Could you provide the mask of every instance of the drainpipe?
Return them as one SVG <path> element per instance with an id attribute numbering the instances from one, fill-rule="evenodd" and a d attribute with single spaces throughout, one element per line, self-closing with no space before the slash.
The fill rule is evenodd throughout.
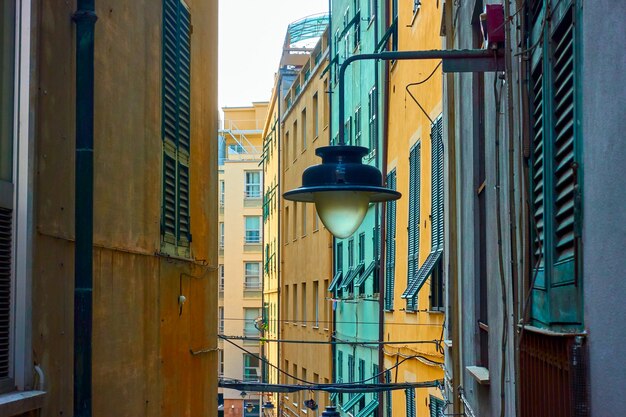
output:
<path id="1" fill-rule="evenodd" d="M 94 78 L 94 31 L 97 18 L 95 11 L 95 0 L 77 0 L 77 11 L 71 16 L 76 26 L 76 149 L 75 172 L 75 271 L 74 310 L 74 401 L 73 409 L 75 417 L 88 417 L 92 415 L 92 361 L 93 271 L 93 162 Z"/>

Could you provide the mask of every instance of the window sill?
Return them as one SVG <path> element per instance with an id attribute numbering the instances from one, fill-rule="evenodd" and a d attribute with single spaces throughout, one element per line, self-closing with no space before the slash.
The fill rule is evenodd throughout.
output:
<path id="1" fill-rule="evenodd" d="M 301 324 L 301 327 L 307 327 L 307 325 L 305 324 Z"/>
<path id="2" fill-rule="evenodd" d="M 319 326 L 312 326 L 312 329 L 317 330 L 319 330 Z"/>
<path id="3" fill-rule="evenodd" d="M 489 369 L 484 367 L 476 366 L 467 366 L 466 369 L 475 380 L 481 385 L 490 385 L 490 378 Z"/>
<path id="4" fill-rule="evenodd" d="M 12 416 L 26 413 L 43 407 L 43 402 L 46 392 L 42 391 L 20 391 L 0 395 L 0 415 L 5 416 Z"/>

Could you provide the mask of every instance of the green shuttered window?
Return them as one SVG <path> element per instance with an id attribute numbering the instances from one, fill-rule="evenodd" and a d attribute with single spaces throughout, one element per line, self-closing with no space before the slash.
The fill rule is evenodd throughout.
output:
<path id="1" fill-rule="evenodd" d="M 580 36 L 579 1 L 560 1 L 552 5 L 550 15 L 547 19 L 543 2 L 535 1 L 530 8 L 532 30 L 530 43 L 539 42 L 539 47 L 532 52 L 531 61 L 530 84 L 531 130 L 532 150 L 530 160 L 530 189 L 531 201 L 530 230 L 532 238 L 531 252 L 533 269 L 531 278 L 535 278 L 532 297 L 531 321 L 536 325 L 546 327 L 576 327 L 582 325 L 582 295 L 578 273 L 581 260 L 579 256 L 582 192 L 578 181 L 582 173 L 580 141 L 580 52 L 578 40 Z"/>
<path id="2" fill-rule="evenodd" d="M 408 266 L 407 287 L 409 287 L 413 281 L 419 266 L 419 247 L 420 225 L 420 212 L 421 152 L 421 145 L 419 142 L 411 149 L 409 159 L 409 186 L 408 241 Z M 416 296 L 407 300 L 407 310 L 414 311 L 417 307 L 417 303 Z"/>
<path id="3" fill-rule="evenodd" d="M 406 404 L 406 416 L 409 417 L 415 417 L 416 415 L 415 391 L 415 388 L 410 388 L 405 390 Z"/>
<path id="4" fill-rule="evenodd" d="M 191 15 L 185 4 L 179 0 L 163 0 L 162 59 L 162 124 L 163 158 L 162 210 L 161 221 L 162 251 L 176 255 L 189 256 L 189 244 L 191 240 L 190 225 L 190 174 L 189 170 L 191 118 L 190 97 L 191 93 L 190 80 L 190 47 Z"/>
<path id="5" fill-rule="evenodd" d="M 386 251 L 385 274 L 385 292 L 384 309 L 390 311 L 394 309 L 395 274 L 396 240 L 396 201 L 387 202 L 386 221 L 386 236 L 385 245 Z M 396 191 L 397 185 L 396 170 L 395 169 L 387 175 L 387 187 Z"/>
<path id="6" fill-rule="evenodd" d="M 431 395 L 429 397 L 429 401 L 430 417 L 443 417 L 444 415 L 444 408 L 445 404 L 444 401 L 438 398 Z"/>

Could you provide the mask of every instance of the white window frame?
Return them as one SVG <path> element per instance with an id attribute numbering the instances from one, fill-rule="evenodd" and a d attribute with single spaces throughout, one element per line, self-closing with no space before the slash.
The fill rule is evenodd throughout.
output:
<path id="1" fill-rule="evenodd" d="M 246 244 L 260 244 L 262 240 L 262 221 L 261 216 L 244 216 L 244 226 L 245 234 L 244 238 Z M 258 218 L 259 225 L 258 229 L 248 229 L 248 218 Z M 259 238 L 255 239 L 251 237 L 253 236 L 248 234 L 254 232 L 258 232 L 258 237 Z"/>
<path id="2" fill-rule="evenodd" d="M 243 331 L 244 337 L 259 337 L 261 332 L 257 329 L 255 325 L 255 321 L 261 314 L 260 308 L 250 308 L 244 307 L 244 327 Z M 253 312 L 254 316 L 252 319 L 248 317 L 248 312 Z M 250 325 L 252 326 L 250 329 Z"/>
<path id="3" fill-rule="evenodd" d="M 257 261 L 245 261 L 244 264 L 244 290 L 256 291 L 260 291 L 262 289 L 261 284 L 261 263 Z M 256 264 L 258 268 L 257 274 L 255 275 L 249 274 L 248 265 L 253 265 Z M 254 278 L 257 280 L 257 285 L 252 285 L 248 280 Z"/>
<path id="4" fill-rule="evenodd" d="M 255 170 L 253 171 L 245 171 L 245 198 L 250 199 L 261 199 L 261 185 L 262 181 L 261 176 L 261 170 Z M 249 181 L 249 175 L 252 176 L 254 174 L 258 175 L 258 182 L 253 182 Z"/>

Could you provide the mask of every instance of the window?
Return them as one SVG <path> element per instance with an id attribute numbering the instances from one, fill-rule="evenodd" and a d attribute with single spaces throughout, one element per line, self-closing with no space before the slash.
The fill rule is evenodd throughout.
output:
<path id="1" fill-rule="evenodd" d="M 385 274 L 385 292 L 384 309 L 390 311 L 394 309 L 395 272 L 396 252 L 396 201 L 391 201 L 386 203 L 387 207 L 386 214 L 386 251 Z M 387 175 L 387 187 L 394 190 L 397 189 L 396 181 L 397 181 L 395 168 Z"/>
<path id="2" fill-rule="evenodd" d="M 293 221 L 291 226 L 292 228 L 291 233 L 292 239 L 294 242 L 297 238 L 298 220 L 297 222 L 298 207 L 298 203 L 294 201 L 293 206 Z M 302 203 L 300 204 L 304 204 L 306 203 Z"/>
<path id="3" fill-rule="evenodd" d="M 307 130 L 308 126 L 307 121 L 307 113 L 306 109 L 303 109 L 301 113 L 301 127 L 302 133 L 301 131 L 302 139 L 302 151 L 304 151 L 307 147 Z"/>
<path id="4" fill-rule="evenodd" d="M 301 286 L 301 323 L 302 325 L 306 325 L 307 319 L 307 287 L 306 283 L 302 283 Z"/>
<path id="5" fill-rule="evenodd" d="M 285 221 L 283 227 L 283 231 L 285 242 L 284 244 L 287 245 L 290 241 L 290 213 L 290 209 L 289 207 L 285 207 Z"/>
<path id="6" fill-rule="evenodd" d="M 348 355 L 348 382 L 352 383 L 353 381 L 354 383 L 355 369 L 355 359 L 353 355 Z"/>
<path id="7" fill-rule="evenodd" d="M 293 289 L 292 310 L 292 321 L 295 325 L 296 324 L 298 320 L 298 309 L 297 288 L 297 284 L 293 284 Z"/>
<path id="8" fill-rule="evenodd" d="M 348 242 L 348 264 L 350 270 L 354 267 L 354 240 L 352 237 Z"/>
<path id="9" fill-rule="evenodd" d="M 219 322 L 218 333 L 220 334 L 224 334 L 224 307 L 220 306 L 219 308 L 218 306 L 218 318 Z"/>
<path id="10" fill-rule="evenodd" d="M 191 109 L 190 104 L 190 42 L 190 12 L 181 0 L 164 0 L 162 52 L 163 57 L 162 84 L 162 116 L 163 168 L 161 230 L 161 242 L 162 250 L 182 256 L 190 256 L 189 245 L 191 240 L 189 206 L 189 177 Z"/>
<path id="11" fill-rule="evenodd" d="M 361 141 L 362 132 L 361 123 L 361 106 L 357 107 L 355 111 L 354 118 L 355 145 L 358 146 L 362 146 Z"/>
<path id="12" fill-rule="evenodd" d="M 313 282 L 313 295 L 314 317 L 314 325 L 315 327 L 319 327 L 320 314 L 319 309 L 319 280 L 318 282 L 317 280 Z"/>
<path id="13" fill-rule="evenodd" d="M 421 144 L 417 143 L 410 151 L 409 164 L 409 203 L 408 212 L 408 264 L 407 287 L 411 285 L 416 276 L 419 266 L 419 242 L 421 222 L 420 215 L 421 163 Z M 417 301 L 415 297 L 407 300 L 407 309 L 414 311 L 417 307 Z"/>
<path id="14" fill-rule="evenodd" d="M 261 316 L 261 310 L 258 308 L 244 308 L 244 337 L 259 337 L 259 330 L 256 328 L 255 323 L 256 319 Z"/>
<path id="15" fill-rule="evenodd" d="M 320 220 L 316 210 L 314 209 L 313 208 L 314 226 L 313 230 L 318 232 L 319 228 L 319 222 Z"/>
<path id="16" fill-rule="evenodd" d="M 445 404 L 443 400 L 438 398 L 431 395 L 429 397 L 429 402 L 430 416 L 435 417 L 443 417 L 444 415 L 444 410 Z"/>
<path id="17" fill-rule="evenodd" d="M 245 273 L 244 290 L 261 290 L 260 267 L 260 262 L 245 262 Z"/>
<path id="18" fill-rule="evenodd" d="M 322 297 L 321 301 L 323 302 L 324 308 L 324 314 L 323 318 L 324 328 L 327 329 L 329 328 L 329 325 L 328 325 L 331 314 L 330 312 L 331 304 L 331 303 L 326 301 L 327 292 L 326 294 L 326 292 L 329 286 L 329 280 L 325 279 L 323 283 L 322 293 Z"/>
<path id="19" fill-rule="evenodd" d="M 326 78 L 323 83 L 323 87 L 324 89 L 323 93 L 325 94 L 324 99 L 323 114 L 324 126 L 327 127 L 329 123 L 330 114 L 329 109 L 330 95 L 328 79 Z"/>
<path id="20" fill-rule="evenodd" d="M 342 271 L 343 269 L 343 244 L 342 242 L 338 242 L 335 256 L 336 260 L 336 271 Z"/>
<path id="21" fill-rule="evenodd" d="M 219 291 L 222 292 L 224 291 L 224 266 L 225 265 L 221 264 L 219 266 Z"/>
<path id="22" fill-rule="evenodd" d="M 292 142 L 292 149 L 291 154 L 292 152 L 292 159 L 294 163 L 297 159 L 297 155 L 298 135 L 298 122 L 296 119 L 293 124 L 292 135 L 293 133 Z"/>
<path id="23" fill-rule="evenodd" d="M 289 285 L 285 285 L 284 288 L 284 300 L 286 300 L 286 302 L 282 303 L 283 309 L 283 314 L 287 322 L 289 322 L 288 305 L 289 299 L 290 301 Z"/>
<path id="24" fill-rule="evenodd" d="M 314 139 L 318 137 L 319 135 L 319 119 L 318 98 L 318 93 L 316 92 L 313 96 L 312 102 L 313 120 L 314 135 Z"/>
<path id="25" fill-rule="evenodd" d="M 375 0 L 368 0 L 368 13 L 370 22 L 372 20 L 373 20 L 376 14 L 375 5 Z"/>
<path id="26" fill-rule="evenodd" d="M 220 237 L 219 243 L 220 249 L 224 249 L 225 241 L 225 237 L 224 233 L 225 229 L 224 224 L 225 223 L 221 222 L 219 223 Z"/>
<path id="27" fill-rule="evenodd" d="M 11 352 L 11 345 L 15 343 L 12 333 L 12 316 L 15 312 L 15 305 L 12 301 L 11 291 L 15 284 L 14 269 L 14 250 L 17 237 L 14 230 L 14 196 L 16 185 L 13 177 L 14 117 L 14 107 L 15 23 L 16 14 L 14 1 L 6 1 L 1 3 L 0 26 L 0 72 L 0 285 L 3 290 L 0 294 L 0 392 L 10 391 L 14 389 L 14 373 Z"/>
<path id="28" fill-rule="evenodd" d="M 347 58 L 350 54 L 350 45 L 351 47 L 350 38 L 350 32 L 346 31 L 343 39 L 344 57 Z M 345 31 L 348 26 L 350 21 L 349 15 L 350 17 L 350 11 L 349 6 L 344 13 L 343 20 L 343 27 Z"/>
<path id="29" fill-rule="evenodd" d="M 224 180 L 220 180 L 219 184 L 220 188 L 220 192 L 219 201 L 220 207 L 224 207 L 225 199 L 225 184 Z"/>
<path id="30" fill-rule="evenodd" d="M 406 402 L 406 415 L 409 416 L 415 416 L 416 414 L 415 393 L 415 388 L 410 388 L 405 390 Z"/>
<path id="31" fill-rule="evenodd" d="M 530 7 L 531 36 L 528 43 L 539 47 L 534 51 L 530 70 L 531 156 L 529 162 L 530 173 L 529 177 L 531 250 L 533 267 L 530 273 L 531 277 L 536 276 L 532 296 L 531 322 L 535 325 L 543 327 L 558 323 L 560 328 L 569 325 L 579 328 L 583 322 L 581 272 L 579 254 L 583 252 L 581 247 L 582 229 L 582 188 L 579 184 L 583 174 L 581 139 L 581 71 L 582 57 L 578 43 L 581 38 L 581 21 L 576 18 L 581 13 L 582 1 L 563 1 L 558 6 L 559 12 L 546 17 L 545 7 L 539 1 Z"/>
<path id="32" fill-rule="evenodd" d="M 392 390 L 391 392 L 390 390 L 385 392 L 385 417 L 393 417 L 392 408 Z M 389 384 L 390 382 L 391 384 L 391 372 L 390 370 L 386 370 L 384 376 L 385 374 L 385 383 Z"/>
<path id="33" fill-rule="evenodd" d="M 246 171 L 245 174 L 245 198 L 261 198 L 261 171 Z"/>
<path id="34" fill-rule="evenodd" d="M 261 229 L 260 231 L 261 223 L 261 216 L 245 216 L 245 244 L 257 244 L 261 243 Z"/>
<path id="35" fill-rule="evenodd" d="M 237 143 L 232 143 L 228 145 L 228 148 L 229 154 L 235 154 L 237 155 L 246 153 L 244 148 L 241 144 Z"/>
<path id="36" fill-rule="evenodd" d="M 285 165 L 285 169 L 287 169 L 289 165 L 288 162 L 290 161 L 289 157 L 290 143 L 290 136 L 289 131 L 285 131 L 284 150 L 284 156 L 285 160 L 284 165 Z"/>
<path id="37" fill-rule="evenodd" d="M 218 370 L 218 376 L 223 376 L 224 374 L 224 353 L 222 349 L 218 350 L 218 361 L 219 365 Z"/>
<path id="38" fill-rule="evenodd" d="M 358 246 L 358 250 L 359 264 L 364 264 L 365 260 L 365 233 L 360 233 L 359 236 Z"/>
<path id="39" fill-rule="evenodd" d="M 302 202 L 301 207 L 301 236 L 303 237 L 307 235 L 307 212 L 309 205 Z"/>
<path id="40" fill-rule="evenodd" d="M 243 377 L 244 381 L 260 381 L 260 366 L 259 368 L 260 363 L 258 357 L 245 353 L 243 355 L 243 362 L 244 366 L 243 371 Z"/>
<path id="41" fill-rule="evenodd" d="M 370 151 L 376 150 L 377 145 L 377 107 L 378 104 L 377 99 L 376 88 L 374 87 L 370 90 L 368 99 L 369 117 L 369 145 Z"/>
<path id="42" fill-rule="evenodd" d="M 431 132 L 432 166 L 431 171 L 432 184 L 431 187 L 432 203 L 431 214 L 432 219 L 431 238 L 431 254 L 443 252 L 444 241 L 444 183 L 443 126 L 443 121 L 440 116 L 432 127 Z M 431 271 L 431 284 L 430 307 L 431 311 L 443 311 L 443 262 L 441 262 L 441 255 L 438 255 L 438 259 Z"/>
<path id="43" fill-rule="evenodd" d="M 352 118 L 350 117 L 345 121 L 344 126 L 344 140 L 346 144 L 352 144 Z"/>

